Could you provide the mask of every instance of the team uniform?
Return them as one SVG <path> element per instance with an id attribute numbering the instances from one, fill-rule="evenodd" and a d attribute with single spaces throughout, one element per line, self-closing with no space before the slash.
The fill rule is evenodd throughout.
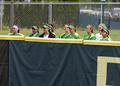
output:
<path id="1" fill-rule="evenodd" d="M 64 33 L 60 35 L 60 38 L 68 38 L 66 37 L 71 34 L 68 33 Z"/>
<path id="2" fill-rule="evenodd" d="M 103 30 L 101 34 L 103 34 L 101 39 L 99 40 L 102 41 L 111 41 L 111 38 L 109 34 L 109 31 L 105 24 L 100 24 L 103 28 Z M 106 37 L 104 33 L 104 31 L 106 33 Z"/>
<path id="3" fill-rule="evenodd" d="M 23 34 L 19 33 L 14 33 L 16 34 L 10 33 L 7 34 L 10 36 L 25 36 Z"/>
<path id="4" fill-rule="evenodd" d="M 24 37 L 24 35 L 20 33 L 19 34 L 19 29 L 17 25 L 13 25 L 11 28 L 11 32 L 7 34 L 10 36 L 20 36 Z"/>
<path id="5" fill-rule="evenodd" d="M 47 34 L 44 32 L 38 37 L 47 38 L 55 38 L 56 37 L 54 32 L 53 34 L 51 30 L 51 28 L 47 25 L 49 24 L 44 24 L 42 28 L 45 30 L 48 29 L 48 33 Z"/>
<path id="6" fill-rule="evenodd" d="M 77 33 L 72 33 L 70 34 L 64 38 L 68 39 L 80 39 L 80 35 Z"/>
<path id="7" fill-rule="evenodd" d="M 70 34 L 66 35 L 65 38 L 68 39 L 80 39 L 80 35 L 77 33 L 76 32 L 75 26 L 73 25 L 69 25 L 68 27 L 70 31 Z"/>
<path id="8" fill-rule="evenodd" d="M 55 38 L 56 36 L 51 32 L 49 32 L 49 34 L 42 33 L 39 37 L 46 38 Z"/>
<path id="9" fill-rule="evenodd" d="M 111 41 L 111 37 L 109 35 L 108 37 L 102 38 L 101 41 Z"/>
<path id="10" fill-rule="evenodd" d="M 56 37 L 56 33 L 52 32 L 50 32 L 54 35 L 54 39 Z"/>
<path id="11" fill-rule="evenodd" d="M 98 41 L 102 40 L 103 37 L 102 36 L 100 33 L 96 33 L 98 34 L 95 34 L 96 40 Z"/>
<path id="12" fill-rule="evenodd" d="M 40 34 L 38 33 L 33 34 L 27 35 L 30 37 L 39 37 Z"/>
<path id="13" fill-rule="evenodd" d="M 32 33 L 27 36 L 29 37 L 39 37 L 40 33 L 39 35 L 39 28 L 36 26 L 32 26 L 31 30 L 32 28 Z"/>
<path id="14" fill-rule="evenodd" d="M 83 35 L 83 39 L 86 40 L 95 40 L 96 38 L 94 34 L 93 33 L 91 34 L 86 33 Z"/>

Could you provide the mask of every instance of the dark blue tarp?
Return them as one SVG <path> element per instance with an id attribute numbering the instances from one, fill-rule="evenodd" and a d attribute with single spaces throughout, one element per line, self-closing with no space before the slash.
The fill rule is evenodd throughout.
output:
<path id="1" fill-rule="evenodd" d="M 5 41 L 1 40 L 0 43 L 0 86 L 9 86 L 8 81 L 9 80 L 8 73 L 9 73 L 8 70 L 9 62 L 8 64 L 9 56 L 9 41 Z"/>
<path id="2" fill-rule="evenodd" d="M 10 41 L 9 46 L 9 86 L 96 86 L 97 70 L 97 60 L 98 56 L 107 56 L 112 58 L 115 57 L 120 57 L 120 47 L 116 46 L 103 46 L 89 45 L 75 44 L 47 43 L 37 43 L 33 42 L 17 41 Z M 120 64 L 116 64 L 112 63 L 113 64 L 108 64 L 109 71 L 107 71 L 107 78 L 106 83 L 107 85 L 120 86 Z"/>

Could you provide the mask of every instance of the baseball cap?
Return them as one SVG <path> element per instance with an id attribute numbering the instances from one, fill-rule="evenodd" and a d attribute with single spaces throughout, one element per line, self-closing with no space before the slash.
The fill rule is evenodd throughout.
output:
<path id="1" fill-rule="evenodd" d="M 102 26 L 104 30 L 108 30 L 107 26 L 103 23 L 99 24 L 99 26 Z"/>
<path id="2" fill-rule="evenodd" d="M 109 36 L 109 30 L 108 29 L 104 29 L 105 32 L 108 33 Z"/>
<path id="3" fill-rule="evenodd" d="M 75 26 L 73 25 L 69 25 L 68 28 L 73 29 L 75 29 Z"/>
<path id="4" fill-rule="evenodd" d="M 49 29 L 50 27 L 48 25 L 44 24 L 42 28 L 45 29 Z"/>
<path id="5" fill-rule="evenodd" d="M 38 27 L 36 26 L 32 26 L 32 29 L 38 30 Z"/>

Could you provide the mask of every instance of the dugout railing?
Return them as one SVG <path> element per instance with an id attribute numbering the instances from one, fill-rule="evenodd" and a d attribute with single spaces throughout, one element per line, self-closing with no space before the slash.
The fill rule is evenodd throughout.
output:
<path id="1" fill-rule="evenodd" d="M 67 39 L 53 38 L 48 38 L 50 39 L 46 38 L 48 39 L 43 38 L 33 37 L 20 37 L 12 36 L 2 35 L 4 36 L 0 36 L 0 40 L 21 40 L 25 41 L 38 42 L 43 42 L 56 43 L 70 43 L 77 44 L 90 45 L 98 45 L 111 46 L 120 46 L 120 41 L 100 41 L 90 40 L 76 39 Z"/>

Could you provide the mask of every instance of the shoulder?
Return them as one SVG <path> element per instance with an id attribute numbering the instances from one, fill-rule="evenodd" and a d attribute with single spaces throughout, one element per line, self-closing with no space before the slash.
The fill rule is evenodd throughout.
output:
<path id="1" fill-rule="evenodd" d="M 79 37 L 81 36 L 77 33 L 75 33 L 75 36 Z"/>
<path id="2" fill-rule="evenodd" d="M 19 36 L 25 36 L 23 34 L 19 33 L 16 34 Z"/>
<path id="3" fill-rule="evenodd" d="M 50 32 L 49 35 L 50 38 L 55 38 L 55 34 L 54 34 Z"/>
<path id="4" fill-rule="evenodd" d="M 63 38 L 65 35 L 65 33 L 62 33 L 60 36 L 60 38 Z"/>
<path id="5" fill-rule="evenodd" d="M 34 35 L 32 34 L 29 34 L 25 36 L 30 37 Z"/>
<path id="6" fill-rule="evenodd" d="M 13 35 L 13 33 L 8 33 L 8 35 Z"/>
<path id="7" fill-rule="evenodd" d="M 66 35 L 64 34 L 66 33 L 62 33 L 62 34 L 59 35 L 61 36 Z"/>
<path id="8" fill-rule="evenodd" d="M 86 31 L 83 35 L 84 36 L 88 36 L 89 35 Z"/>
<path id="9" fill-rule="evenodd" d="M 75 35 L 80 35 L 77 33 L 75 33 Z"/>
<path id="10" fill-rule="evenodd" d="M 112 40 L 110 36 L 108 36 L 108 40 L 111 41 L 112 41 Z"/>
<path id="11" fill-rule="evenodd" d="M 91 37 L 95 36 L 94 32 L 93 34 L 92 32 Z"/>
<path id="12" fill-rule="evenodd" d="M 79 39 L 80 37 L 81 36 L 77 33 L 75 33 L 74 36 L 75 39 Z"/>
<path id="13" fill-rule="evenodd" d="M 44 35 L 44 33 L 43 33 L 39 35 L 39 37 L 43 37 Z"/>
<path id="14" fill-rule="evenodd" d="M 97 33 L 94 35 L 99 35 L 101 33 Z"/>

